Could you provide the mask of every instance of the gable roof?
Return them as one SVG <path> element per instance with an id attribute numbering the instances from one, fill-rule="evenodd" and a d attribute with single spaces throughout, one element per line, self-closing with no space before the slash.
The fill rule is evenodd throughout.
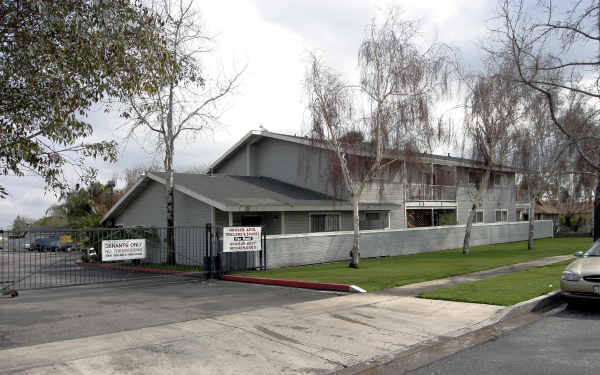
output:
<path id="1" fill-rule="evenodd" d="M 175 173 L 175 190 L 186 195 L 223 211 L 239 212 L 244 211 L 287 211 L 330 210 L 352 210 L 350 202 L 283 182 L 272 178 L 251 176 L 212 175 L 185 173 Z M 166 184 L 167 174 L 163 172 L 149 172 L 144 176 L 121 198 L 101 220 L 103 222 L 125 210 L 129 204 L 133 200 L 152 182 Z M 361 204 L 362 209 L 384 209 L 397 205 L 391 204 Z"/>
<path id="2" fill-rule="evenodd" d="M 327 145 L 312 141 L 311 138 L 272 132 L 264 130 L 251 130 L 232 146 L 209 166 L 209 170 L 213 170 L 219 167 L 225 161 L 241 150 L 243 146 L 249 143 L 253 143 L 263 138 L 269 138 L 303 145 L 311 147 L 318 147 L 324 149 L 332 149 Z M 459 166 L 471 168 L 477 168 L 478 165 L 484 165 L 480 161 L 464 158 L 449 156 L 422 153 L 418 156 L 426 163 L 431 163 L 452 166 Z M 508 171 L 515 172 L 516 168 L 504 165 L 493 168 L 499 171 Z"/>

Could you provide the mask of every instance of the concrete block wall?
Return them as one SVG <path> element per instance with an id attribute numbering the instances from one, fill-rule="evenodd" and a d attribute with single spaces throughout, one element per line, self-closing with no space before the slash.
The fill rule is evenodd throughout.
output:
<path id="1" fill-rule="evenodd" d="M 350 260 L 349 252 L 352 246 L 352 232 L 336 232 L 330 233 L 292 234 L 267 236 L 267 262 L 268 268 L 276 268 Z M 362 258 L 393 256 L 456 248 L 461 247 L 464 236 L 465 225 L 455 226 L 402 229 L 361 231 L 360 245 Z M 528 222 L 511 222 L 505 223 L 477 224 L 473 226 L 471 245 L 479 245 L 510 242 L 526 240 L 528 236 Z M 536 221 L 535 230 L 535 238 L 553 237 L 553 225 L 551 220 Z"/>

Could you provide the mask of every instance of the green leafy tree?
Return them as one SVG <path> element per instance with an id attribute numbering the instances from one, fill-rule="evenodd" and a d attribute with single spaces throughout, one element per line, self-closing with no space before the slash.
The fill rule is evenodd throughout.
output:
<path id="1" fill-rule="evenodd" d="M 2 0 L 0 4 L 0 96 L 0 175 L 13 175 L 36 174 L 44 178 L 48 188 L 62 190 L 68 188 L 63 171 L 68 164 L 74 166 L 83 178 L 94 177 L 94 170 L 85 164 L 88 158 L 99 158 L 109 162 L 116 161 L 117 149 L 115 142 L 91 140 L 93 127 L 84 117 L 92 105 L 111 98 L 130 97 L 143 92 L 152 92 L 156 86 L 152 84 L 164 73 L 164 65 L 168 55 L 161 32 L 160 18 L 136 1 L 128 0 L 58 0 L 52 1 L 30 0 Z M 5 198 L 8 192 L 0 186 L 0 197 Z"/>
<path id="2" fill-rule="evenodd" d="M 29 225 L 34 221 L 30 219 L 19 215 L 17 215 L 17 217 L 13 220 L 12 229 L 13 232 L 22 232 L 26 231 L 29 226 Z"/>
<path id="3" fill-rule="evenodd" d="M 52 222 L 59 222 L 73 228 L 79 228 L 96 227 L 100 225 L 100 221 L 104 213 L 110 208 L 107 204 L 107 200 L 110 193 L 110 185 L 106 186 L 98 182 L 93 182 L 86 188 L 81 188 L 77 185 L 73 190 L 63 194 L 60 203 L 49 208 L 47 212 L 49 218 L 53 218 Z"/>

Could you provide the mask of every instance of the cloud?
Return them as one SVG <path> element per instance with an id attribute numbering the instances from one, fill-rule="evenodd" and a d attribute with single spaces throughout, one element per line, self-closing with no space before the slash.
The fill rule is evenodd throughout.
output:
<path id="1" fill-rule="evenodd" d="M 472 65 L 477 65 L 481 56 L 475 42 L 485 34 L 486 20 L 491 17 L 496 1 L 475 1 L 460 0 L 450 1 L 424 0 L 420 1 L 348 0 L 341 1 L 309 0 L 288 0 L 284 1 L 262 0 L 223 0 L 197 3 L 208 33 L 215 36 L 216 48 L 210 55 L 203 56 L 203 65 L 208 73 L 230 75 L 246 65 L 241 83 L 235 94 L 223 103 L 225 110 L 214 132 L 183 138 L 176 145 L 175 166 L 180 170 L 210 163 L 249 131 L 261 125 L 271 131 L 301 134 L 307 116 L 303 82 L 310 52 L 316 51 L 322 54 L 328 63 L 351 78 L 356 76 L 357 50 L 367 25 L 391 4 L 403 8 L 407 17 L 421 19 L 425 39 L 437 39 L 460 48 L 465 59 Z M 120 146 L 120 157 L 117 163 L 109 164 L 96 160 L 89 163 L 99 169 L 99 179 L 104 182 L 128 168 L 152 164 L 153 160 L 162 161 L 161 155 L 152 155 L 154 141 L 152 137 L 140 135 L 133 139 L 127 139 L 127 129 L 117 113 L 105 113 L 102 106 L 97 106 L 87 115 L 94 128 L 93 140 L 116 140 Z M 9 226 L 16 215 L 41 216 L 56 199 L 52 194 L 44 193 L 44 182 L 38 177 L 23 178 L 0 176 L 0 185 L 4 185 L 11 195 L 8 200 L 0 201 L 0 226 Z M 76 178 L 76 172 L 66 170 L 67 177 L 73 182 Z"/>

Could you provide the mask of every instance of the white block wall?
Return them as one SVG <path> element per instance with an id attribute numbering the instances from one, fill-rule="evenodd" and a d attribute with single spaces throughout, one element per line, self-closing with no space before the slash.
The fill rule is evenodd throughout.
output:
<path id="1" fill-rule="evenodd" d="M 276 268 L 341 261 L 350 259 L 349 253 L 352 247 L 352 232 L 333 232 L 327 233 L 293 234 L 267 236 L 267 260 L 268 268 Z M 465 225 L 454 226 L 402 229 L 361 231 L 360 244 L 361 258 L 402 255 L 447 249 L 461 248 L 464 237 Z M 475 224 L 471 236 L 471 245 L 481 245 L 528 240 L 528 222 L 511 222 L 507 223 Z M 535 238 L 553 237 L 553 225 L 551 220 L 536 221 L 535 230 Z"/>

